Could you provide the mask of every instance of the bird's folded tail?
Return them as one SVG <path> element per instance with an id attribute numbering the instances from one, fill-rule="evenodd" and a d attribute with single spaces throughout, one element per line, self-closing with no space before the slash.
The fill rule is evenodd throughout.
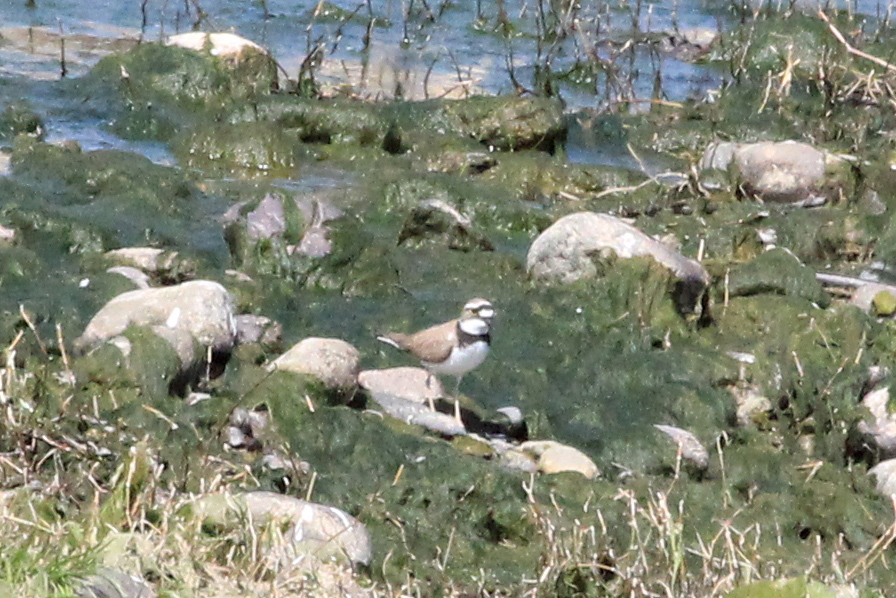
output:
<path id="1" fill-rule="evenodd" d="M 400 350 L 405 351 L 406 347 L 398 340 L 397 340 L 390 335 L 379 335 L 375 338 L 382 342 L 392 346 Z"/>

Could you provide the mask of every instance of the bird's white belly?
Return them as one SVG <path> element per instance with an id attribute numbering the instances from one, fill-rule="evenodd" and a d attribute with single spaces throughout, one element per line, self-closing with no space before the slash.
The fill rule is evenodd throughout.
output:
<path id="1" fill-rule="evenodd" d="M 432 372 L 436 374 L 441 374 L 457 376 L 461 376 L 480 365 L 486 357 L 489 351 L 489 344 L 483 341 L 479 341 L 461 348 L 454 348 L 448 358 L 443 363 L 438 363 L 424 362 L 424 366 Z"/>

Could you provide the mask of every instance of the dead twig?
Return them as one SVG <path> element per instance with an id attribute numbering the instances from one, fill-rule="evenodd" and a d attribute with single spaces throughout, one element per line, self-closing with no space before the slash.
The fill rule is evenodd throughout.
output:
<path id="1" fill-rule="evenodd" d="M 880 58 L 859 50 L 850 44 L 840 30 L 832 23 L 827 15 L 822 11 L 818 11 L 819 18 L 825 22 L 832 34 L 844 47 L 848 53 L 870 61 L 892 72 L 896 72 L 896 66 Z"/>

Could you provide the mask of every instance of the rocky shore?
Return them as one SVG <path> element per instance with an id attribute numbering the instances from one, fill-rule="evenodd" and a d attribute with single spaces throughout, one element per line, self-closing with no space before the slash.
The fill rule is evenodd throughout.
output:
<path id="1" fill-rule="evenodd" d="M 56 556 L 69 560 L 48 588 L 85 597 L 370 595 L 711 596 L 873 596 L 896 588 L 892 559 L 896 426 L 888 394 L 896 359 L 892 153 L 887 147 L 896 123 L 890 102 L 824 94 L 819 55 L 791 56 L 789 83 L 801 91 L 762 98 L 757 86 L 728 87 L 715 102 L 661 103 L 644 112 L 579 115 L 578 127 L 621 129 L 634 154 L 647 147 L 673 156 L 681 176 L 661 178 L 639 169 L 571 163 L 565 149 L 572 121 L 557 98 L 528 95 L 384 102 L 310 94 L 287 83 L 267 49 L 234 35 L 194 33 L 111 52 L 84 76 L 47 84 L 82 110 L 99 113 L 118 137 L 166 144 L 177 165 L 161 165 L 135 153 L 44 141 L 43 115 L 22 104 L 1 107 L 0 134 L 8 164 L 0 194 L 0 521 L 0 562 L 32 551 L 38 564 L 0 577 L 0 590 L 15 592 Z M 375 339 L 385 330 L 416 330 L 454 318 L 469 297 L 487 297 L 497 309 L 488 358 L 454 387 Z M 699 57 L 725 63 L 740 31 L 699 51 Z M 769 72 L 759 51 L 739 57 L 746 77 Z M 757 35 L 790 35 L 770 20 L 751 24 Z M 830 35 L 818 25 L 800 35 Z"/>

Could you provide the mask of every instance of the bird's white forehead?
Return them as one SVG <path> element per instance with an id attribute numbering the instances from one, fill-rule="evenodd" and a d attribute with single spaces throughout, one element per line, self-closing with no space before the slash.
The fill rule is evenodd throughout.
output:
<path id="1" fill-rule="evenodd" d="M 496 312 L 489 301 L 484 299 L 477 298 L 468 301 L 464 307 L 464 311 L 471 311 L 483 317 L 493 317 Z"/>

